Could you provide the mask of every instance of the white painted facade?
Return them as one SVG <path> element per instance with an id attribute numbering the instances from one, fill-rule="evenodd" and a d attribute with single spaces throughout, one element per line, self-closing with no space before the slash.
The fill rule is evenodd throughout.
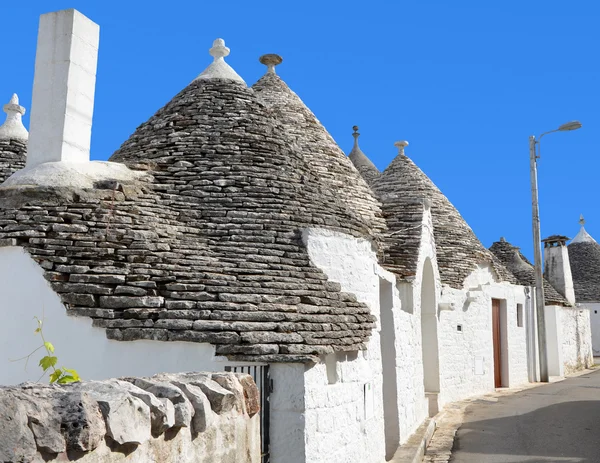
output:
<path id="1" fill-rule="evenodd" d="M 491 299 L 501 300 L 503 386 L 512 387 L 528 381 L 528 363 L 531 347 L 528 338 L 531 304 L 523 287 L 497 281 L 489 266 L 483 264 L 466 279 L 462 290 L 441 287 L 436 261 L 430 214 L 426 210 L 422 225 L 422 244 L 419 256 L 417 276 L 413 281 L 397 282 L 395 276 L 381 267 L 370 241 L 326 230 L 316 229 L 305 230 L 304 238 L 311 260 L 345 291 L 355 294 L 358 300 L 368 304 L 377 319 L 377 325 L 365 351 L 322 355 L 321 362 L 313 366 L 298 364 L 273 364 L 270 369 L 275 388 L 271 396 L 271 456 L 274 463 L 291 461 L 324 462 L 337 461 L 377 463 L 390 459 L 399 444 L 404 443 L 429 414 L 447 403 L 494 390 Z M 222 371 L 228 360 L 214 356 L 214 348 L 207 344 L 149 341 L 120 342 L 106 339 L 104 329 L 91 327 L 91 319 L 68 316 L 65 308 L 44 278 L 43 271 L 21 247 L 2 247 L 0 251 L 0 290 L 4 310 L 12 314 L 11 322 L 0 326 L 0 348 L 4 357 L 0 371 L 0 385 L 39 380 L 39 352 L 33 356 L 26 370 L 23 361 L 9 361 L 25 356 L 40 345 L 41 339 L 34 333 L 36 316 L 44 316 L 44 335 L 55 345 L 60 365 L 77 369 L 84 379 L 102 379 L 121 376 L 148 376 L 159 372 Z M 561 308 L 555 310 L 557 346 L 566 371 L 580 365 L 586 351 L 591 353 L 591 343 L 584 340 L 586 319 L 589 327 L 589 310 Z"/>
<path id="2" fill-rule="evenodd" d="M 595 356 L 600 356 L 600 302 L 588 302 L 586 303 L 581 303 L 580 307 L 588 310 L 590 319 L 590 327 L 592 340 L 593 354 Z"/>
<path id="3" fill-rule="evenodd" d="M 559 328 L 556 337 L 561 348 L 562 365 L 563 370 L 559 375 L 569 374 L 582 369 L 588 368 L 594 364 L 593 360 L 591 316 L 590 310 L 583 307 L 575 306 L 577 307 L 558 307 L 557 316 L 557 325 Z"/>
<path id="4" fill-rule="evenodd" d="M 341 361 L 330 356 L 304 374 L 306 443 L 306 461 L 335 461 L 343 456 L 345 461 L 368 462 L 382 461 L 381 442 L 386 442 L 385 457 L 389 460 L 399 443 L 404 443 L 429 414 L 446 403 L 494 390 L 494 366 L 491 305 L 492 298 L 501 300 L 503 327 L 503 386 L 512 387 L 528 382 L 527 316 L 522 312 L 520 327 L 517 321 L 517 304 L 523 311 L 527 304 L 525 287 L 498 282 L 488 266 L 482 266 L 466 279 L 463 291 L 441 286 L 437 268 L 430 213 L 424 213 L 417 277 L 411 282 L 397 282 L 395 276 L 380 267 L 374 251 L 368 241 L 324 230 L 307 230 L 304 237 L 312 261 L 328 275 L 329 279 L 340 283 L 343 291 L 353 292 L 359 300 L 369 305 L 378 319 L 378 328 L 370 340 L 367 351 Z M 373 409 L 380 414 L 371 418 L 363 410 L 370 407 L 363 389 L 368 382 L 373 384 Z M 385 312 L 391 308 L 391 314 L 387 318 Z"/>

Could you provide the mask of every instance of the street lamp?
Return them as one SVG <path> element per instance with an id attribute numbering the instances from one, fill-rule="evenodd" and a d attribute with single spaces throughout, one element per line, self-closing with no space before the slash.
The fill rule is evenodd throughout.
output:
<path id="1" fill-rule="evenodd" d="M 529 140 L 530 154 L 530 168 L 532 200 L 532 221 L 534 249 L 535 284 L 536 282 L 535 293 L 538 334 L 538 344 L 540 364 L 540 378 L 541 382 L 549 382 L 546 343 L 545 316 L 545 306 L 543 284 L 543 278 L 540 229 L 537 177 L 537 160 L 541 155 L 536 153 L 536 144 L 540 154 L 540 142 L 542 137 L 547 134 L 560 131 L 570 131 L 579 129 L 583 125 L 578 121 L 573 121 L 561 125 L 557 129 L 544 133 L 536 140 L 535 136 L 530 136 Z"/>

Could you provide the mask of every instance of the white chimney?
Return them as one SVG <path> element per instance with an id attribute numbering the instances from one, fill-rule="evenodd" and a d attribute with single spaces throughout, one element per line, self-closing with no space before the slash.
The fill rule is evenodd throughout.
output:
<path id="1" fill-rule="evenodd" d="M 572 276 L 567 246 L 566 242 L 569 238 L 565 236 L 554 235 L 543 240 L 545 257 L 544 274 L 546 278 L 558 292 L 564 296 L 570 303 L 575 304 L 575 296 Z"/>
<path id="2" fill-rule="evenodd" d="M 39 24 L 28 148 L 26 168 L 31 168 L 43 163 L 64 161 L 77 162 L 85 162 L 90 160 L 90 145 L 99 40 L 99 26 L 74 9 L 70 9 L 41 15 Z"/>

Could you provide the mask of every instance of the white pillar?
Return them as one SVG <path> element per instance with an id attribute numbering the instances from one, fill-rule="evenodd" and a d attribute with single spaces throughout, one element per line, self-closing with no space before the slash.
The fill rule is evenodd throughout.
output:
<path id="1" fill-rule="evenodd" d="M 99 26 L 74 9 L 70 9 L 41 15 L 39 25 L 28 149 L 27 168 L 33 167 L 46 162 L 68 161 L 75 162 L 89 161 L 98 49 L 99 41 Z"/>
<path id="2" fill-rule="evenodd" d="M 545 239 L 545 277 L 559 293 L 563 295 L 571 304 L 575 304 L 575 297 L 574 288 L 566 240 L 553 240 Z"/>

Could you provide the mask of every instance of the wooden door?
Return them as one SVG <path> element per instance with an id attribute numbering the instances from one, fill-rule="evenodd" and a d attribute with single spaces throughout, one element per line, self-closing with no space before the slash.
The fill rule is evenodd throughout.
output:
<path id="1" fill-rule="evenodd" d="M 493 339 L 494 361 L 494 379 L 496 388 L 502 387 L 502 365 L 501 352 L 500 319 L 500 300 L 492 299 L 492 323 Z"/>

